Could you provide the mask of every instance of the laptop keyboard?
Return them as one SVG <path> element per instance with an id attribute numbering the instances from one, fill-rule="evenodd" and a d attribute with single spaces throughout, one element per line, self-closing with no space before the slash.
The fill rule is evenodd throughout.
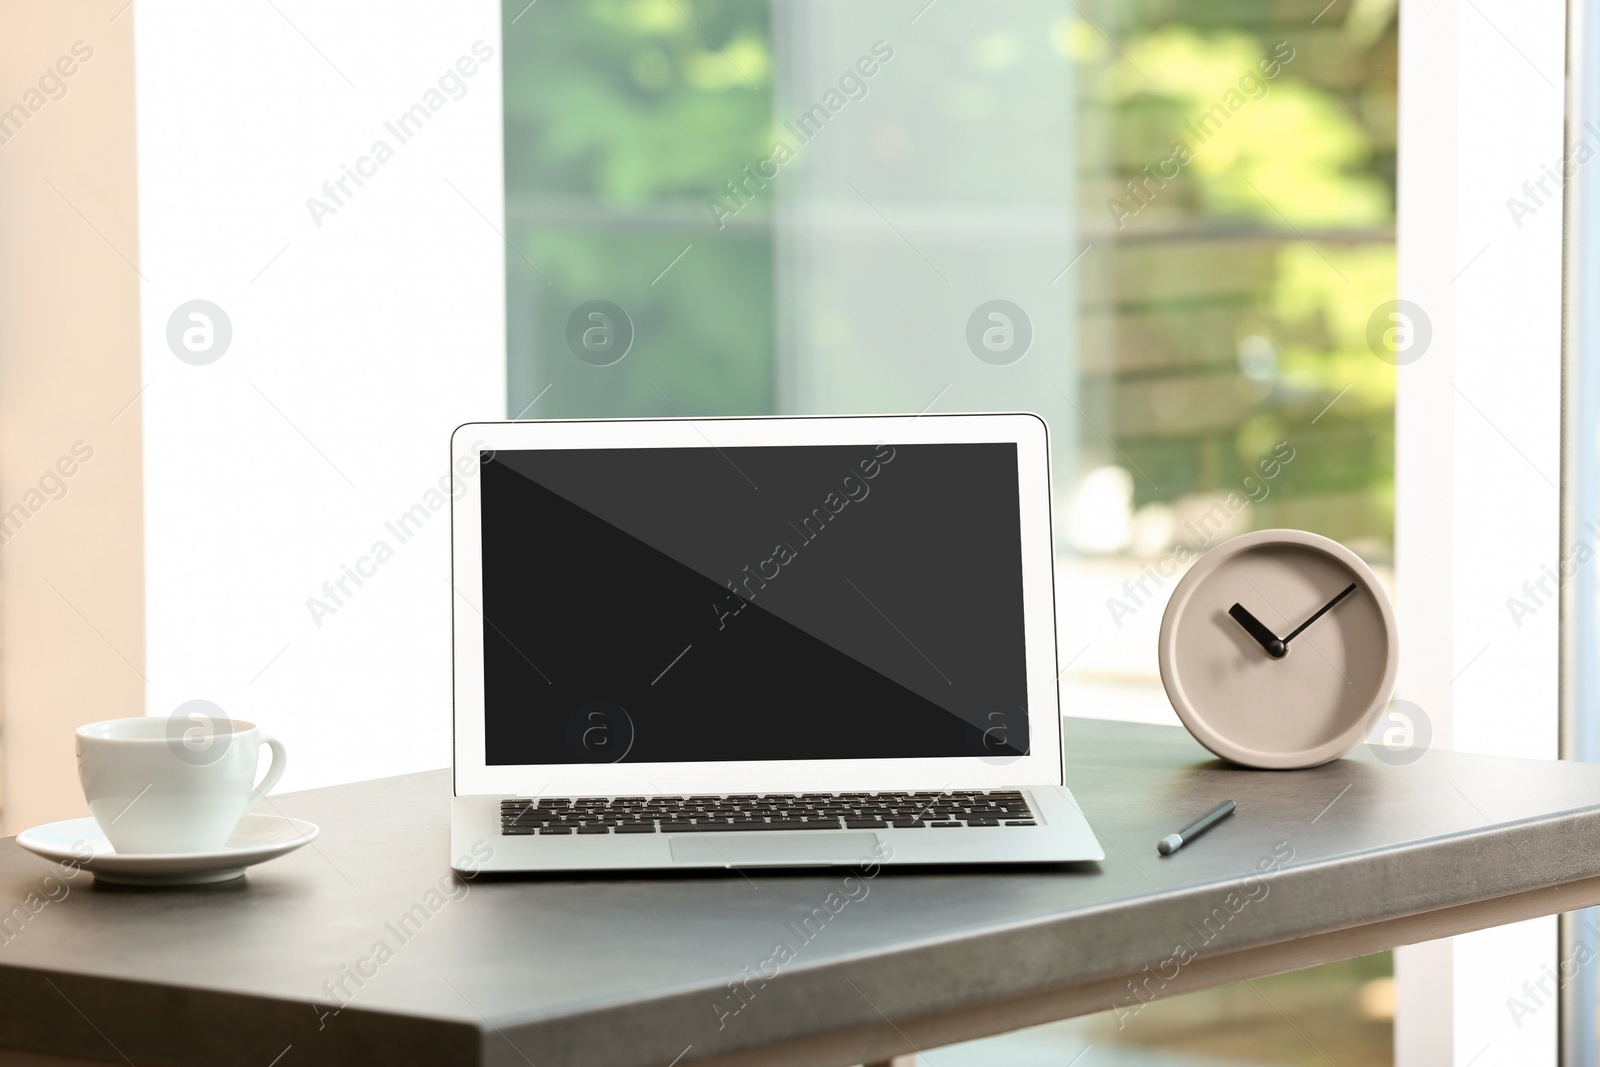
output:
<path id="1" fill-rule="evenodd" d="M 1038 824 L 1026 798 L 1017 790 L 763 795 L 547 798 L 502 800 L 502 835 L 576 835 L 705 832 L 780 831 L 1034 826 Z"/>

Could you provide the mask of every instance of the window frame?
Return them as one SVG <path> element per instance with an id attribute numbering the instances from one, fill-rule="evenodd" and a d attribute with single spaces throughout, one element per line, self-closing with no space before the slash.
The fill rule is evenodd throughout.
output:
<path id="1" fill-rule="evenodd" d="M 1560 612 L 1542 597 L 1531 619 L 1507 612 L 1511 599 L 1526 601 L 1522 581 L 1538 581 L 1561 548 L 1561 505 L 1562 197 L 1559 185 L 1531 219 L 1509 212 L 1509 198 L 1524 196 L 1521 183 L 1564 154 L 1566 11 L 1560 4 L 1515 5 L 1497 0 L 1460 5 L 1401 0 L 1398 196 L 1399 296 L 1424 308 L 1432 328 L 1431 348 L 1399 371 L 1396 417 L 1396 565 L 1404 658 L 1398 694 L 1427 710 L 1435 747 L 1549 758 L 1559 755 Z M 1498 1055 L 1480 1062 L 1557 1063 L 1558 1012 L 1540 1010 L 1517 1027 L 1507 1013 L 1506 997 L 1556 964 L 1556 919 L 1550 917 L 1397 950 L 1396 1065 L 1467 1064 L 1494 1047 Z"/>

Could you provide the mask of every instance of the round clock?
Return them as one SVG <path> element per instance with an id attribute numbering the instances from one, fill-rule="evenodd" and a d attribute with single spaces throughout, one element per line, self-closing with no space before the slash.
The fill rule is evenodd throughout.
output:
<path id="1" fill-rule="evenodd" d="M 1398 631 L 1393 609 L 1378 579 L 1361 559 L 1340 543 L 1310 532 L 1280 529 L 1250 533 L 1223 543 L 1196 562 L 1176 587 L 1163 617 L 1158 646 L 1160 673 L 1169 699 L 1186 728 L 1211 752 L 1233 762 L 1256 768 L 1285 769 L 1315 766 L 1340 757 L 1364 741 L 1393 692 L 1398 666 Z"/>

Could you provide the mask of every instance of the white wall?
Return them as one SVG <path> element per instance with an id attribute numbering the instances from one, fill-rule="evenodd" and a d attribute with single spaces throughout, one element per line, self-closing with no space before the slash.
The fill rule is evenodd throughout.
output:
<path id="1" fill-rule="evenodd" d="M 164 715 L 186 700 L 204 697 L 281 735 L 291 752 L 284 790 L 448 765 L 450 728 L 450 603 L 447 511 L 441 510 L 404 543 L 384 526 L 427 497 L 448 468 L 448 434 L 459 422 L 505 415 L 499 8 L 494 2 L 322 5 L 299 0 L 243 5 L 196 2 L 138 5 L 136 44 L 142 315 L 149 714 Z M 198 298 L 220 305 L 232 325 L 232 342 L 216 361 L 199 366 L 179 359 L 168 346 L 168 319 L 179 305 Z M 337 603 L 322 591 L 383 541 L 394 553 Z M 416 103 L 438 107 L 404 143 L 387 125 Z M 373 172 L 335 202 L 322 187 L 346 166 Z M 448 73 L 475 47 L 492 55 L 467 77 Z M 393 153 L 381 163 L 361 163 L 381 140 Z M 336 609 L 314 620 L 312 596 Z M 311 196 L 335 209 L 313 218 Z"/>
<path id="2" fill-rule="evenodd" d="M 140 386 L 138 340 L 139 281 L 133 113 L 133 34 L 129 17 L 115 18 L 120 2 L 51 3 L 46 0 L 23 0 L 0 6 L 0 107 L 10 119 L 0 131 L 0 536 L 0 576 L 5 606 L 0 618 L 0 702 L 4 708 L 4 827 L 11 834 L 42 822 L 87 815 L 75 768 L 73 730 L 82 723 L 144 712 L 140 406 L 128 404 Z M 19 129 L 14 104 L 26 109 Z"/>

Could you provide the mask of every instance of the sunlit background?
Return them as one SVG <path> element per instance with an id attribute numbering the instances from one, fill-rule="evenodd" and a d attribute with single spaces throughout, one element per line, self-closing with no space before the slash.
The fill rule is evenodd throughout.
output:
<path id="1" fill-rule="evenodd" d="M 1154 644 L 1163 604 L 1190 554 L 1238 532 L 1280 526 L 1305 527 L 1344 541 L 1390 578 L 1394 527 L 1394 369 L 1372 356 L 1368 320 L 1395 292 L 1396 7 L 1392 0 L 1221 3 L 919 0 L 874 5 L 766 0 L 597 0 L 560 4 L 506 0 L 504 16 L 509 416 L 562 417 L 1031 410 L 1048 418 L 1053 438 L 1063 710 L 1070 715 L 1175 722 L 1155 674 Z M 1394 998 L 1390 958 L 1385 954 L 1158 1003 L 1122 1029 L 1109 1014 L 934 1052 L 929 1064 L 1066 1064 L 1092 1044 L 1092 1064 L 1391 1063 Z M 578 358 L 573 313 L 596 299 L 613 303 L 627 318 L 599 322 L 619 359 Z"/>

